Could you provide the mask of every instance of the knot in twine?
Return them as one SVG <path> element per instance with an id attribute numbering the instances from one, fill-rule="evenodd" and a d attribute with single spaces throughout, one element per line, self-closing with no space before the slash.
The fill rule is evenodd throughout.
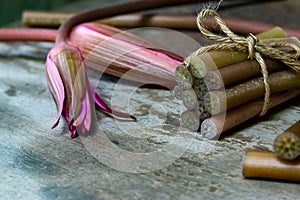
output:
<path id="1" fill-rule="evenodd" d="M 244 37 L 234 34 L 227 26 L 215 10 L 209 9 L 203 9 L 199 14 L 197 18 L 197 24 L 200 31 L 204 35 L 209 39 L 218 42 L 218 43 L 203 47 L 193 53 L 190 57 L 186 59 L 187 65 L 191 56 L 196 56 L 202 53 L 207 52 L 213 50 L 228 50 L 233 51 L 248 52 L 248 59 L 256 60 L 259 64 L 261 68 L 265 90 L 264 102 L 262 110 L 260 116 L 263 116 L 267 111 L 269 107 L 270 103 L 270 99 L 271 91 L 270 86 L 268 80 L 268 71 L 263 56 L 273 59 L 278 60 L 282 62 L 295 71 L 298 72 L 300 71 L 300 63 L 298 59 L 300 55 L 300 49 L 297 45 L 285 42 L 280 42 L 264 40 L 258 40 L 254 35 L 250 33 L 248 37 Z M 207 29 L 204 23 L 205 18 L 209 16 L 214 18 L 225 36 L 221 35 L 217 35 L 213 33 Z M 286 52 L 277 48 L 279 47 L 285 47 L 290 49 L 291 51 Z"/>

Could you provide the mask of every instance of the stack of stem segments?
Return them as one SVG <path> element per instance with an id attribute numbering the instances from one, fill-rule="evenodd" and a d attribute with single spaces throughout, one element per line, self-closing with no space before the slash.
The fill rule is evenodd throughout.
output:
<path id="1" fill-rule="evenodd" d="M 265 89 L 265 85 L 260 64 L 255 60 L 248 59 L 248 52 L 217 50 L 212 50 L 212 51 L 191 55 L 184 64 L 178 66 L 175 73 L 178 85 L 174 89 L 174 94 L 176 98 L 182 101 L 186 109 L 181 116 L 181 125 L 193 131 L 200 131 L 201 136 L 210 139 L 218 139 L 222 133 L 252 118 L 261 114 L 264 103 Z M 276 106 L 300 95 L 300 73 L 294 71 L 280 61 L 264 57 L 269 75 L 268 82 L 271 89 L 270 103 L 269 108 Z M 287 38 L 282 28 L 276 27 L 272 29 L 255 36 L 260 40 L 264 40 L 264 42 L 282 42 L 300 46 L 299 40 L 294 37 Z M 281 51 L 291 51 L 291 49 L 286 48 L 282 48 Z"/>

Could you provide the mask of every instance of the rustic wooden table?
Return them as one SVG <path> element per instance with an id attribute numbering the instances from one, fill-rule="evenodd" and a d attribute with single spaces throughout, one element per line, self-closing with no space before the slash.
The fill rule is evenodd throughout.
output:
<path id="1" fill-rule="evenodd" d="M 300 109 L 299 98 L 270 111 L 265 117 L 253 120 L 231 131 L 218 141 L 209 141 L 198 138 L 195 134 L 184 131 L 177 128 L 180 109 L 168 91 L 144 88 L 135 90 L 136 85 L 128 85 L 120 90 L 118 94 L 112 93 L 116 80 L 108 76 L 103 76 L 98 88 L 104 98 L 109 101 L 115 95 L 125 95 L 134 91 L 130 97 L 129 110 L 138 117 L 138 122 L 122 122 L 98 112 L 99 122 L 102 131 L 100 135 L 94 135 L 89 138 L 81 137 L 70 140 L 66 126 L 62 119 L 60 126 L 53 130 L 50 128 L 56 116 L 56 108 L 47 87 L 44 75 L 44 59 L 13 58 L 1 57 L 0 62 L 0 199 L 128 199 L 289 199 L 297 199 L 300 195 L 298 183 L 263 180 L 250 180 L 244 179 L 241 172 L 244 153 L 246 149 L 272 150 L 272 141 L 277 135 L 299 119 Z M 223 15 L 259 20 L 275 24 L 299 28 L 300 3 L 296 0 L 267 4 L 228 9 L 219 12 Z M 69 6 L 63 10 L 85 9 L 119 2 L 118 1 L 83 1 Z M 165 127 L 164 116 L 168 114 Z M 170 43 L 175 42 L 169 37 Z M 181 10 L 187 11 L 188 7 Z"/>

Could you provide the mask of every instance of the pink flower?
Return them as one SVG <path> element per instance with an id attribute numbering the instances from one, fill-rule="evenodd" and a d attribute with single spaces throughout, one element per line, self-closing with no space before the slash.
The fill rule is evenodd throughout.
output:
<path id="1" fill-rule="evenodd" d="M 122 118 L 130 118 L 135 119 L 133 116 L 120 112 L 112 110 L 99 96 L 90 82 L 87 75 L 83 59 L 80 50 L 69 42 L 65 42 L 56 45 L 48 54 L 46 64 L 46 75 L 48 86 L 57 106 L 58 113 L 56 121 L 52 128 L 55 128 L 58 124 L 61 116 L 63 116 L 68 124 L 71 138 L 73 138 L 77 136 L 78 129 L 83 133 L 90 130 L 92 122 L 92 116 L 91 107 L 94 103 L 101 109 L 106 112 Z"/>
<path id="2" fill-rule="evenodd" d="M 91 106 L 94 104 L 104 111 L 119 117 L 135 119 L 133 116 L 120 112 L 112 110 L 100 97 L 95 91 L 88 78 L 86 71 L 86 66 L 120 77 L 129 70 L 133 72 L 129 78 L 131 80 L 163 86 L 167 86 L 171 87 L 176 85 L 174 74 L 176 67 L 183 62 L 183 58 L 168 51 L 158 45 L 145 40 L 134 35 L 112 27 L 95 23 L 85 23 L 75 27 L 66 42 L 60 42 L 49 52 L 46 63 L 46 75 L 49 88 L 52 95 L 56 103 L 58 111 L 58 115 L 53 128 L 57 126 L 62 115 L 69 125 L 70 134 L 73 139 L 77 134 L 78 130 L 84 133 L 90 130 L 92 122 Z"/>

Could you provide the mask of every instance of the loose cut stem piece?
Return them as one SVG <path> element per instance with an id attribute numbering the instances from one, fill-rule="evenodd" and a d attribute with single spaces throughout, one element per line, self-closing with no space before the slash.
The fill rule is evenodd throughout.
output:
<path id="1" fill-rule="evenodd" d="M 216 115 L 208 119 L 204 120 L 201 126 L 201 133 L 203 137 L 210 139 L 218 137 L 224 132 L 243 123 L 244 122 L 260 114 L 264 101 L 263 99 L 259 99 L 254 101 L 246 103 L 236 107 L 229 110 L 225 113 L 225 120 L 223 114 Z M 272 108 L 287 101 L 300 95 L 300 89 L 293 89 L 291 90 L 285 91 L 277 93 L 271 95 L 271 101 L 272 103 L 269 108 Z"/>
<path id="2" fill-rule="evenodd" d="M 248 58 L 248 54 L 246 52 L 232 51 L 218 50 L 214 50 L 212 51 L 200 53 L 199 55 L 192 55 L 189 59 L 189 68 L 193 76 L 197 78 L 201 78 L 205 77 L 208 71 L 216 70 L 230 65 L 244 61 Z M 276 27 L 272 29 L 262 33 L 256 35 L 257 38 L 261 40 L 263 39 L 278 38 L 284 38 L 285 34 L 283 30 L 278 27 Z"/>
<path id="3" fill-rule="evenodd" d="M 207 110 L 211 112 L 211 114 L 215 115 L 242 104 L 255 99 L 262 97 L 265 93 L 264 88 L 264 83 L 263 78 L 255 78 L 227 89 L 225 91 L 213 91 L 208 93 L 205 99 L 205 103 Z M 300 86 L 300 73 L 296 73 L 291 71 L 281 71 L 273 73 L 269 77 L 269 82 L 271 89 L 272 93 L 274 93 L 294 88 Z"/>
<path id="4" fill-rule="evenodd" d="M 243 166 L 243 176 L 246 178 L 262 178 L 273 179 L 293 181 L 300 181 L 300 158 L 290 161 L 284 160 L 277 157 L 277 155 L 271 152 L 252 151 L 248 150 L 250 151 L 246 151 Z"/>
<path id="5" fill-rule="evenodd" d="M 296 158 L 300 156 L 300 120 L 297 122 L 281 134 L 279 136 L 278 135 L 274 141 L 273 146 L 275 152 L 279 157 L 284 159 L 291 160 Z"/>
<path id="6" fill-rule="evenodd" d="M 65 21 L 76 14 L 77 13 L 71 12 L 61 12 L 45 11 L 25 10 L 22 14 L 22 23 L 27 26 L 38 27 L 58 27 Z"/>

